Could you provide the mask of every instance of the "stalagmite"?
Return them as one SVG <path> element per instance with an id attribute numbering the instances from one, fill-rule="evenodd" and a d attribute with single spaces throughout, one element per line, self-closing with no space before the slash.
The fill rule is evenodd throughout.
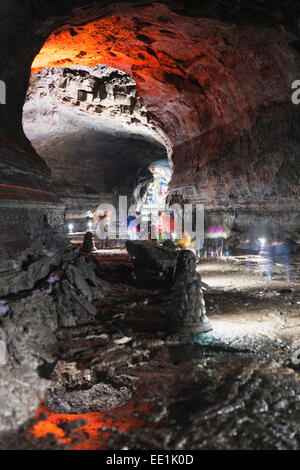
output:
<path id="1" fill-rule="evenodd" d="M 201 277 L 196 270 L 196 257 L 190 250 L 182 250 L 179 255 L 176 268 L 174 290 L 170 308 L 168 324 L 168 330 L 172 333 L 180 335 L 192 336 L 201 333 L 209 332 L 212 328 L 206 314 L 205 303 L 203 297 Z"/>

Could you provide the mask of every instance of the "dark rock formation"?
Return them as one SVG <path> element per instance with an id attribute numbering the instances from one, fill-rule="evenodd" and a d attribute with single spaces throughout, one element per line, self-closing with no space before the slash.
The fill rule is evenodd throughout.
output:
<path id="1" fill-rule="evenodd" d="M 82 371 L 78 370 L 75 363 L 67 363 L 63 361 L 59 361 L 55 368 L 51 377 L 56 382 L 51 388 L 48 395 L 47 404 L 51 409 L 58 413 L 84 413 L 94 411 L 104 411 L 124 405 L 131 398 L 132 394 L 140 383 L 140 381 L 137 377 L 124 375 L 108 377 L 106 376 L 98 377 L 96 373 L 91 370 L 86 369 Z"/>
<path id="2" fill-rule="evenodd" d="M 168 328 L 170 332 L 182 336 L 192 336 L 201 333 L 209 332 L 212 328 L 206 314 L 205 303 L 203 298 L 202 285 L 200 274 L 196 270 L 196 257 L 190 250 L 182 250 L 179 254 L 176 268 L 174 290 L 173 297 L 171 303 Z"/>
<path id="3" fill-rule="evenodd" d="M 138 281 L 154 279 L 171 280 L 173 276 L 177 260 L 177 252 L 173 249 L 161 245 L 155 242 L 149 240 L 141 241 L 134 241 L 126 240 L 126 248 L 129 254 L 134 257 L 134 261 L 136 278 Z"/>
<path id="4" fill-rule="evenodd" d="M 168 239 L 163 242 L 163 246 L 164 246 L 171 249 L 176 249 L 176 245 L 175 244 L 171 239 Z"/>
<path id="5" fill-rule="evenodd" d="M 1 224 L 0 237 L 0 295 L 9 288 L 7 281 L 10 277 L 6 277 L 10 274 L 12 278 L 22 272 L 22 267 L 23 263 L 27 263 L 28 259 L 34 259 L 42 266 L 43 263 L 41 259 L 47 260 L 46 263 L 51 262 L 51 257 L 66 250 L 69 245 L 65 237 L 63 216 L 64 208 L 62 204 L 55 203 L 55 198 L 50 202 L 43 200 L 38 201 L 30 198 L 38 197 L 43 195 L 43 191 L 33 191 L 30 196 L 28 191 L 21 189 L 15 201 L 14 199 L 13 188 L 7 187 L 7 194 L 2 193 L 5 200 L 1 200 L 0 205 L 0 220 Z M 4 181 L 9 181 L 5 175 Z"/>
<path id="6" fill-rule="evenodd" d="M 49 264 L 45 264 L 44 278 L 35 289 L 21 291 L 17 288 L 18 295 L 7 297 L 8 312 L 1 318 L 0 329 L 0 337 L 5 344 L 7 352 L 7 363 L 0 366 L 0 431 L 16 428 L 26 420 L 32 416 L 50 384 L 39 376 L 38 369 L 46 364 L 51 363 L 57 359 L 57 342 L 56 333 L 59 328 L 71 327 L 94 324 L 95 308 L 91 302 L 95 299 L 101 297 L 102 282 L 95 274 L 97 266 L 92 260 L 78 258 L 78 251 L 75 250 L 64 254 L 60 259 L 63 263 L 51 272 Z"/>
<path id="7" fill-rule="evenodd" d="M 91 232 L 86 232 L 84 236 L 83 244 L 82 245 L 81 250 L 86 253 L 91 253 L 94 247 L 93 242 L 93 236 Z"/>
<path id="8" fill-rule="evenodd" d="M 276 286 L 248 274 L 237 260 L 207 263 L 205 276 L 214 269 L 223 280 L 206 298 L 215 328 L 212 334 L 199 335 L 192 344 L 182 344 L 182 339 L 164 335 L 171 292 L 136 288 L 124 283 L 124 277 L 114 278 L 114 285 L 107 298 L 98 303 L 98 324 L 62 329 L 56 333 L 60 343 L 57 348 L 61 359 L 50 373 L 55 383 L 51 387 L 47 403 L 59 410 L 97 409 L 97 404 L 104 408 L 126 401 L 133 391 L 133 396 L 126 405 L 98 413 L 68 416 L 54 413 L 41 404 L 36 418 L 19 432 L 0 434 L 0 449 L 52 449 L 54 444 L 75 449 L 154 449 L 191 451 L 198 449 L 299 449 L 300 439 L 299 431 L 300 399 L 299 366 L 291 362 L 294 350 L 291 346 L 299 331 L 298 293 L 297 284 L 300 275 L 299 264 L 295 278 L 293 293 L 276 296 Z M 129 256 L 101 255 L 100 262 L 110 267 L 106 274 L 109 279 L 120 261 L 129 262 Z M 223 285 L 231 284 L 233 271 L 241 282 L 245 281 L 243 291 L 237 291 L 234 285 L 225 291 Z M 135 377 L 142 384 L 135 391 Z M 255 296 L 255 304 L 247 304 Z M 284 269 L 280 269 L 282 276 L 284 280 Z"/>
<path id="9" fill-rule="evenodd" d="M 56 246 L 51 247 L 51 240 L 50 243 L 50 249 L 46 250 L 44 248 L 43 256 L 39 255 L 39 251 L 33 255 L 28 255 L 19 268 L 12 271 L 3 273 L 2 277 L 3 281 L 0 285 L 0 297 L 4 297 L 10 294 L 17 294 L 23 291 L 31 290 L 44 279 L 53 271 L 65 263 L 75 259 L 79 253 L 79 249 L 70 249 L 67 251 L 61 251 L 57 252 Z"/>
<path id="10" fill-rule="evenodd" d="M 0 367 L 0 398 L 1 402 L 0 421 L 0 432 L 9 430 L 16 429 L 34 415 L 40 402 L 44 399 L 46 392 L 49 387 L 49 381 L 40 378 L 38 373 L 34 368 L 22 365 L 18 365 L 15 361 L 9 358 L 7 364 Z"/>

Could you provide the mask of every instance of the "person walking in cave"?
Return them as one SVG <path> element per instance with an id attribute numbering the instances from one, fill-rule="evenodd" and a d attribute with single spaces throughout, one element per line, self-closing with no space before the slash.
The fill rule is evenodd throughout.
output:
<path id="1" fill-rule="evenodd" d="M 132 240 L 139 240 L 141 239 L 140 222 L 140 212 L 136 211 L 135 215 L 131 216 L 128 216 L 127 222 L 128 226 L 128 231 L 129 239 Z"/>
<path id="2" fill-rule="evenodd" d="M 108 219 L 108 211 L 104 211 L 103 215 L 99 215 L 98 227 L 99 237 L 102 241 L 103 239 L 103 248 L 109 248 L 109 237 L 108 232 L 109 228 Z"/>
<path id="3" fill-rule="evenodd" d="M 156 237 L 158 242 L 161 243 L 163 242 L 163 212 L 161 211 L 159 211 L 158 216 L 158 220 L 156 228 Z"/>
<path id="4" fill-rule="evenodd" d="M 235 217 L 228 212 L 226 212 L 223 217 L 222 224 L 226 235 L 223 239 L 222 246 L 222 255 L 223 253 L 226 257 L 230 255 L 229 247 L 229 240 L 232 235 L 232 231 Z"/>
<path id="5" fill-rule="evenodd" d="M 150 240 L 151 240 L 151 233 L 152 227 L 151 220 L 150 218 L 147 222 L 147 239 Z"/>
<path id="6" fill-rule="evenodd" d="M 137 240 L 141 240 L 141 215 L 139 211 L 136 211 L 136 238 Z"/>
<path id="7" fill-rule="evenodd" d="M 253 244 L 254 250 L 256 247 L 256 253 L 258 249 L 259 260 L 260 276 L 263 276 L 266 271 L 270 280 L 270 278 L 268 272 L 269 269 L 272 269 L 270 265 L 273 265 L 272 250 L 270 239 L 270 235 L 266 237 L 261 237 L 256 240 L 257 241 L 253 240 Z"/>
<path id="8" fill-rule="evenodd" d="M 227 234 L 221 222 L 216 221 L 209 226 L 208 229 L 205 234 L 205 238 L 207 239 L 208 249 L 208 253 L 213 257 L 222 256 L 224 239 L 226 238 Z"/>
<path id="9" fill-rule="evenodd" d="M 285 266 L 286 280 L 288 282 L 290 281 L 291 271 L 291 267 L 290 258 L 291 250 L 290 245 L 288 241 L 283 239 L 278 240 L 274 241 L 270 244 L 267 255 L 268 256 L 267 263 L 266 268 L 267 266 L 267 273 L 269 280 L 272 280 L 273 270 L 274 266 L 277 263 L 283 264 Z"/>
<path id="10" fill-rule="evenodd" d="M 92 226 L 93 230 L 96 230 L 97 229 L 97 225 L 98 225 L 99 218 L 96 211 L 93 212 L 93 217 L 92 221 L 93 225 Z"/>
<path id="11" fill-rule="evenodd" d="M 249 271 L 250 271 L 251 267 L 251 261 L 249 257 L 252 253 L 251 248 L 251 240 L 249 235 L 247 233 L 247 235 L 243 241 L 242 242 L 242 247 L 244 251 L 245 261 L 246 270 Z"/>

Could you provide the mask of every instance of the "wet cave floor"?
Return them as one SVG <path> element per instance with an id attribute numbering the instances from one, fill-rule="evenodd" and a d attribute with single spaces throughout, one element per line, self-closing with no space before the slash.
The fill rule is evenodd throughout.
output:
<path id="1" fill-rule="evenodd" d="M 245 266 L 245 258 L 238 256 L 223 260 L 210 259 L 201 261 L 198 268 L 203 280 L 210 287 L 204 294 L 208 316 L 214 329 L 209 333 L 197 336 L 188 344 L 182 344 L 175 337 L 169 337 L 164 334 L 171 289 L 135 287 L 130 280 L 131 259 L 125 252 L 112 252 L 108 254 L 104 252 L 97 255 L 102 271 L 102 275 L 111 287 L 105 297 L 97 301 L 96 324 L 58 335 L 58 356 L 65 365 L 76 365 L 76 372 L 88 370 L 105 378 L 106 383 L 117 377 L 133 377 L 136 381 L 130 392 L 122 396 L 122 383 L 118 388 L 123 400 L 115 402 L 107 397 L 102 411 L 64 413 L 51 410 L 48 402 L 40 406 L 35 418 L 17 433 L 11 436 L 7 448 L 42 449 L 178 449 L 300 449 L 300 367 L 297 363 L 297 344 L 300 333 L 300 258 L 293 258 L 291 283 L 285 282 L 284 266 L 276 266 L 272 282 L 260 272 L 258 258 L 254 256 L 249 271 Z"/>

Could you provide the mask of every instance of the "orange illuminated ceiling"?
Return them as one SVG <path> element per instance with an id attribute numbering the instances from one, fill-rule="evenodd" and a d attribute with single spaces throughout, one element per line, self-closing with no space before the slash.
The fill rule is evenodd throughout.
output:
<path id="1" fill-rule="evenodd" d="M 72 65 L 94 66 L 98 64 L 105 64 L 125 71 L 129 73 L 149 69 L 166 70 L 171 73 L 175 68 L 178 75 L 185 75 L 178 67 L 178 61 L 186 61 L 187 49 L 183 43 L 181 48 L 174 32 L 166 30 L 159 33 L 156 26 L 147 23 L 143 28 L 133 18 L 113 16 L 109 18 L 87 24 L 83 26 L 74 27 L 68 31 L 52 34 L 36 57 L 32 65 L 32 74 L 44 68 L 65 67 Z M 197 53 L 197 49 L 192 47 L 189 52 Z M 176 51 L 174 57 L 174 43 L 176 43 Z M 173 49 L 168 52 L 163 49 Z M 163 74 L 161 70 L 161 79 L 163 79 Z"/>
<path id="2" fill-rule="evenodd" d="M 277 39 L 272 32 L 263 36 L 253 28 L 245 35 L 245 29 L 210 19 L 185 17 L 170 11 L 166 5 L 158 4 L 130 9 L 124 13 L 99 20 L 80 26 L 74 26 L 68 30 L 52 33 L 32 64 L 33 74 L 43 68 L 66 67 L 73 65 L 92 66 L 104 64 L 128 73 L 135 79 L 137 90 L 157 127 L 167 135 L 170 145 L 175 174 L 177 160 L 192 161 L 193 169 L 190 175 L 214 156 L 222 154 L 234 140 L 252 125 L 253 115 L 262 102 L 266 105 L 273 100 L 273 94 L 269 92 L 267 102 L 265 97 L 269 75 L 275 77 L 276 87 L 280 81 L 282 93 L 286 93 L 286 81 L 281 78 L 287 73 L 273 56 L 278 55 L 276 43 Z M 255 83 L 255 87 L 250 87 L 249 83 Z M 177 184 L 173 175 L 172 183 Z"/>
<path id="3" fill-rule="evenodd" d="M 198 115 L 195 111 L 197 96 L 202 88 L 201 84 L 209 75 L 206 71 L 206 65 L 213 61 L 201 53 L 210 40 L 208 32 L 199 27 L 199 20 L 185 18 L 170 12 L 165 6 L 160 4 L 160 8 L 146 7 L 141 8 L 138 14 L 133 12 L 92 22 L 82 26 L 74 26 L 68 30 L 53 33 L 46 42 L 32 64 L 32 74 L 44 68 L 66 67 L 74 65 L 89 66 L 104 64 L 128 73 L 135 79 L 138 92 L 155 122 L 168 136 L 171 142 L 189 139 L 199 130 Z M 189 124 L 190 119 L 178 117 L 178 111 L 183 112 L 182 102 L 187 102 L 186 110 L 193 113 L 194 124 Z M 192 98 L 183 97 L 187 92 Z M 223 40 L 219 34 L 217 41 Z M 192 106 L 188 103 L 192 100 Z"/>
<path id="4" fill-rule="evenodd" d="M 44 68 L 68 67 L 73 65 L 90 66 L 104 64 L 123 71 L 133 76 L 136 82 L 137 90 L 158 126 L 167 134 L 170 141 L 181 139 L 180 124 L 178 123 L 177 110 L 173 110 L 181 103 L 174 99 L 180 93 L 199 91 L 197 84 L 198 78 L 197 65 L 199 54 L 199 41 L 194 42 L 190 37 L 191 25 L 185 20 L 163 7 L 159 10 L 145 7 L 139 11 L 138 17 L 133 14 L 115 16 L 92 22 L 82 26 L 74 26 L 68 30 L 53 33 L 48 39 L 36 57 L 32 65 L 32 74 Z M 193 129 L 187 128 L 183 120 L 183 136 L 190 139 Z M 195 71 L 196 77 L 191 84 L 190 76 Z M 205 79 L 205 73 L 201 72 L 201 80 Z M 196 120 L 193 126 L 197 131 L 198 127 Z"/>
<path id="5" fill-rule="evenodd" d="M 120 21 L 115 17 L 104 20 L 90 23 L 82 27 L 75 27 L 68 31 L 64 31 L 58 34 L 52 34 L 32 64 L 32 72 L 34 73 L 45 67 L 65 67 L 71 65 L 77 65 L 94 66 L 98 64 L 117 61 L 130 62 L 125 50 L 122 51 L 122 42 L 132 38 L 133 34 L 125 31 L 120 27 Z M 114 52 L 114 42 L 119 53 Z M 114 59 L 117 55 L 118 59 Z"/>

